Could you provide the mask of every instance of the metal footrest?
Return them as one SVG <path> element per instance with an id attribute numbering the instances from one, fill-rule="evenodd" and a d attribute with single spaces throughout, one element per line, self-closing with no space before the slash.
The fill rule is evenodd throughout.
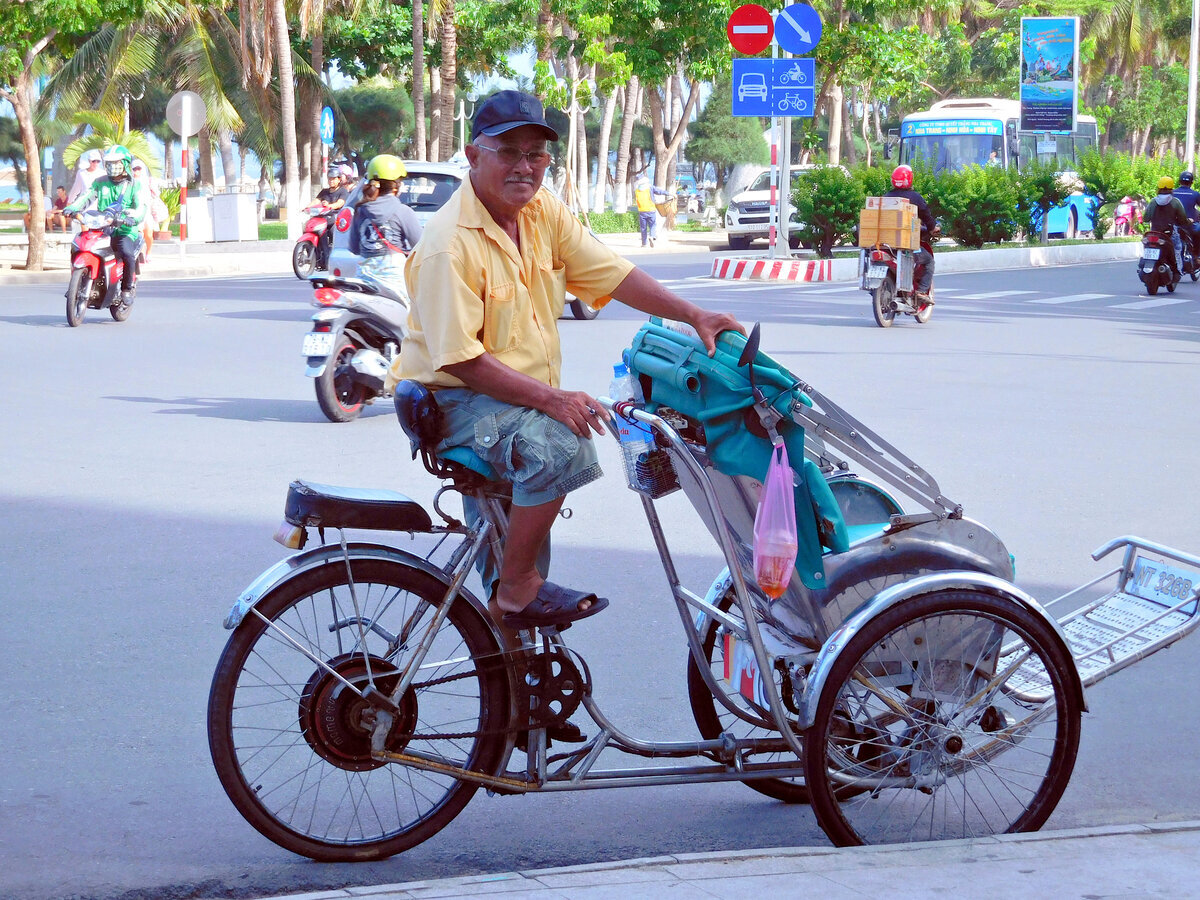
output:
<path id="1" fill-rule="evenodd" d="M 1119 548 L 1126 550 L 1121 566 L 1048 604 L 1051 609 L 1071 597 L 1110 578 L 1115 578 L 1115 586 L 1107 593 L 1059 619 L 1086 688 L 1166 647 L 1190 633 L 1200 624 L 1197 599 L 1200 594 L 1200 558 L 1131 536 L 1114 539 L 1091 555 L 1097 560 Z"/>

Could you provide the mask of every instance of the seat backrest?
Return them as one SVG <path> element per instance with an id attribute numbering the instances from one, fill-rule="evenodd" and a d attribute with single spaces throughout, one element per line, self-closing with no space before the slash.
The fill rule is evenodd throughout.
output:
<path id="1" fill-rule="evenodd" d="M 416 381 L 407 379 L 399 382 L 395 388 L 394 403 L 400 426 L 410 440 L 413 458 L 421 451 L 431 453 L 444 436 L 445 430 L 444 419 L 434 394 L 424 385 Z"/>

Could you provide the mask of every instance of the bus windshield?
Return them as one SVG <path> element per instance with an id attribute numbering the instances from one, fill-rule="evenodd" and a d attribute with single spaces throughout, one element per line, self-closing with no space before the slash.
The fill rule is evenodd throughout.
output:
<path id="1" fill-rule="evenodd" d="M 921 162 L 932 167 L 935 172 L 947 169 L 958 170 L 970 165 L 1004 164 L 1004 143 L 1002 135 L 968 134 L 951 135 L 929 135 L 903 138 L 901 161 L 907 164 Z"/>

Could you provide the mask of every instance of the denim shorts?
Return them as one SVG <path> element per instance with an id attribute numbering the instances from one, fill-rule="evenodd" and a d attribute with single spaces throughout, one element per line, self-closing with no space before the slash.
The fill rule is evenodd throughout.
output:
<path id="1" fill-rule="evenodd" d="M 512 484 L 513 504 L 520 506 L 535 506 L 555 500 L 603 476 L 592 439 L 580 439 L 564 424 L 537 410 L 510 404 L 464 388 L 443 388 L 435 393 L 445 419 L 446 436 L 438 446 L 439 451 L 455 447 L 466 447 L 490 464 L 502 478 Z"/>

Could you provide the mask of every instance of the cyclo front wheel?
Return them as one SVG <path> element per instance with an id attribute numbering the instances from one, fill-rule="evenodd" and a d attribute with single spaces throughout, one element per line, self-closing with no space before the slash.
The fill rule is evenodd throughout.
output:
<path id="1" fill-rule="evenodd" d="M 283 848 L 319 861 L 364 861 L 384 858 L 423 842 L 451 822 L 478 788 L 452 776 L 371 757 L 373 708 L 343 681 L 364 688 L 368 666 L 379 690 L 393 690 L 414 649 L 427 637 L 446 586 L 429 574 L 393 561 L 353 560 L 354 598 L 341 558 L 285 582 L 261 600 L 231 636 L 213 677 L 208 710 L 209 747 L 220 782 L 237 809 L 259 832 Z M 501 765 L 509 710 L 508 683 L 494 635 L 476 610 L 460 598 L 439 625 L 411 688 L 398 701 L 400 712 L 386 739 L 386 749 L 447 766 L 492 774 Z"/>
<path id="2" fill-rule="evenodd" d="M 1070 778 L 1079 744 L 1082 701 L 1073 662 L 1046 621 L 1026 608 L 1004 598 L 979 591 L 954 590 L 906 600 L 865 625 L 838 656 L 820 696 L 814 725 L 807 734 L 804 753 L 806 781 L 818 822 L 834 844 L 841 846 L 981 837 L 999 833 L 1038 830 L 1054 810 Z"/>
<path id="3" fill-rule="evenodd" d="M 714 697 L 692 657 L 689 653 L 687 672 L 688 692 L 694 719 L 703 738 L 712 741 L 727 731 L 739 738 L 783 739 L 774 724 L 763 718 L 731 684 L 727 693 L 738 713 L 733 713 Z M 716 681 L 721 685 L 735 667 L 729 657 L 748 650 L 748 645 L 740 651 L 714 619 L 701 636 L 705 657 Z M 808 803 L 809 796 L 802 777 L 798 773 L 795 778 L 771 777 L 745 780 L 745 784 L 752 789 L 774 799 L 789 803 Z M 749 761 L 757 763 L 797 762 L 796 755 L 788 748 L 778 752 L 752 756 Z M 722 598 L 717 605 L 722 611 L 729 611 L 736 597 L 731 589 Z"/>

